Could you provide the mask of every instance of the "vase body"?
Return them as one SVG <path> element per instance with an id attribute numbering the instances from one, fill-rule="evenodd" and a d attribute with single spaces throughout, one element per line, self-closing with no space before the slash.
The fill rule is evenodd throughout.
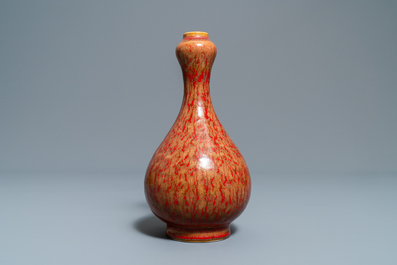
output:
<path id="1" fill-rule="evenodd" d="M 184 83 L 184 95 L 182 104 L 178 117 L 167 135 L 154 154 L 148 166 L 145 178 L 145 195 L 152 212 L 163 221 L 167 223 L 166 233 L 170 238 L 181 241 L 198 242 L 215 241 L 225 239 L 230 236 L 229 224 L 242 213 L 246 206 L 250 196 L 251 184 L 250 175 L 243 157 L 222 126 L 215 113 L 212 104 L 210 94 L 210 78 L 211 70 L 217 51 L 215 46 L 208 38 L 208 34 L 204 32 L 186 32 L 182 41 L 176 48 L 176 54 L 182 70 Z"/>

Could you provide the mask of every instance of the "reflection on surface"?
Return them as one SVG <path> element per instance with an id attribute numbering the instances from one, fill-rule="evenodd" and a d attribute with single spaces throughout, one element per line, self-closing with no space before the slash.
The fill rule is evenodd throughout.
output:
<path id="1" fill-rule="evenodd" d="M 210 169 L 214 167 L 213 161 L 209 158 L 208 157 L 207 155 L 203 154 L 199 159 L 199 166 L 204 169 Z"/>
<path id="2" fill-rule="evenodd" d="M 199 106 L 197 109 L 198 115 L 199 117 L 203 117 L 204 116 L 204 112 L 203 107 Z"/>

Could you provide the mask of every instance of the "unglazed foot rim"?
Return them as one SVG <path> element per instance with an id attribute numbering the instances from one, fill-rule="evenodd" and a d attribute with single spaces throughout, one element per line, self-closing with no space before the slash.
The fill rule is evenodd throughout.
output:
<path id="1" fill-rule="evenodd" d="M 167 225 L 166 235 L 173 240 L 185 242 L 194 242 L 198 243 L 203 242 L 210 242 L 221 241 L 226 239 L 230 237 L 231 233 L 229 225 L 213 229 L 191 229 L 182 227 L 178 227 Z"/>

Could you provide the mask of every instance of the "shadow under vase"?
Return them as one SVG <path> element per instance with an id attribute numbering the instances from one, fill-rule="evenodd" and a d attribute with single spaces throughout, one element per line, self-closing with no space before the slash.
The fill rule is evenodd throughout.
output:
<path id="1" fill-rule="evenodd" d="M 167 225 L 162 221 L 152 214 L 148 216 L 142 217 L 136 220 L 133 224 L 133 228 L 139 232 L 145 235 L 161 239 L 169 239 L 166 233 L 167 229 Z M 180 241 L 189 242 L 208 242 L 217 241 L 228 238 L 229 235 L 221 239 L 209 240 L 185 240 L 176 238 L 171 235 L 172 239 Z M 230 235 L 234 234 L 239 230 L 235 224 L 230 224 Z M 168 227 L 168 231 L 169 229 L 171 227 Z"/>

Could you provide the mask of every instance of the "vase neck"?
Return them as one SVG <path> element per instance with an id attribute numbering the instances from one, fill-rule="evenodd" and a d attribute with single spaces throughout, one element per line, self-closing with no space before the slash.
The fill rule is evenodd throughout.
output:
<path id="1" fill-rule="evenodd" d="M 183 103 L 194 107 L 202 107 L 207 108 L 211 106 L 210 89 L 210 78 L 212 66 L 216 56 L 216 47 L 208 38 L 208 34 L 204 32 L 194 32 L 189 32 L 185 33 L 182 42 L 177 45 L 176 54 L 182 70 L 184 83 L 184 98 Z"/>

